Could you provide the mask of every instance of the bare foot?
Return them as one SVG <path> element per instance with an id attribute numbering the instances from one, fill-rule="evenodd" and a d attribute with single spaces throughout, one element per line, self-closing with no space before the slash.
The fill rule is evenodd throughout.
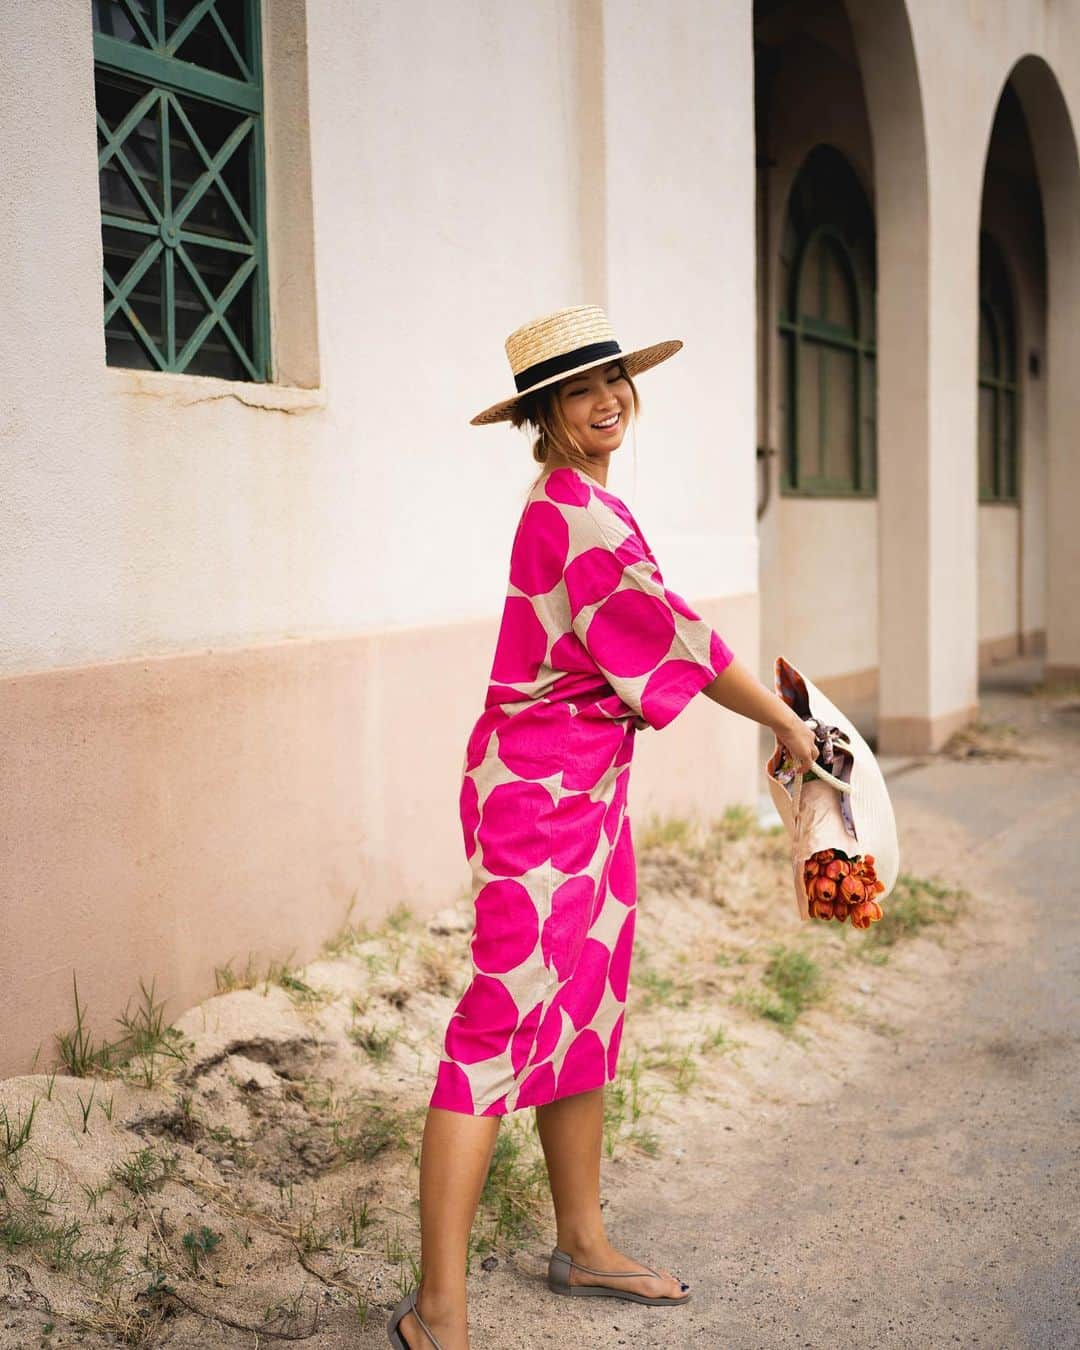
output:
<path id="1" fill-rule="evenodd" d="M 572 1285 L 603 1285 L 650 1297 L 672 1298 L 681 1301 L 688 1297 L 689 1286 L 664 1268 L 656 1267 L 658 1276 L 650 1274 L 642 1264 L 609 1245 L 589 1251 L 566 1249 L 574 1263 L 571 1267 L 569 1278 Z M 605 1278 L 604 1274 L 591 1274 L 580 1266 L 599 1272 L 623 1272 L 642 1270 L 641 1278 Z"/>

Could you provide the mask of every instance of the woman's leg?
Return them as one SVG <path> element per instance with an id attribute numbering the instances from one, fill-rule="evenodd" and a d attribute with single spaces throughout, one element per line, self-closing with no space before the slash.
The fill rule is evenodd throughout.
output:
<path id="1" fill-rule="evenodd" d="M 603 1128 L 603 1087 L 552 1101 L 536 1108 L 538 1128 L 547 1163 L 556 1220 L 557 1245 L 575 1261 L 601 1271 L 628 1271 L 642 1268 L 642 1263 L 612 1247 L 605 1232 L 600 1206 L 600 1168 Z M 608 1284 L 650 1297 L 681 1297 L 685 1292 L 679 1280 L 661 1267 L 653 1265 L 665 1279 L 643 1274 L 641 1279 L 608 1280 L 571 1269 L 571 1283 Z"/>
<path id="2" fill-rule="evenodd" d="M 469 1237 L 497 1137 L 499 1117 L 481 1117 L 433 1107 L 428 1110 L 422 1142 L 420 1172 L 421 1257 L 422 1277 L 416 1305 L 445 1350 L 463 1350 L 468 1344 L 466 1312 L 466 1265 Z M 412 1350 L 430 1350 L 430 1343 L 411 1312 L 400 1324 L 401 1331 Z"/>

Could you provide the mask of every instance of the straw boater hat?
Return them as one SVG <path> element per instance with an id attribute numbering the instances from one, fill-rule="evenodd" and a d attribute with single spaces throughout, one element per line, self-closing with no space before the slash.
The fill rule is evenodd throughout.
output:
<path id="1" fill-rule="evenodd" d="M 470 419 L 473 426 L 510 419 L 515 406 L 523 395 L 556 383 L 572 375 L 618 359 L 631 377 L 669 358 L 683 346 L 682 340 L 671 340 L 623 353 L 602 308 L 591 305 L 580 305 L 559 310 L 525 324 L 506 339 L 505 346 L 518 394 L 493 405 Z"/>

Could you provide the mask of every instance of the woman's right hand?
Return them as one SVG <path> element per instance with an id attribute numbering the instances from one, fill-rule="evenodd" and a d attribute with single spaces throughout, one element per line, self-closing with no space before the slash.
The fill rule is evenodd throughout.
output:
<path id="1" fill-rule="evenodd" d="M 817 759 L 819 751 L 813 732 L 786 704 L 782 704 L 785 714 L 779 725 L 773 728 L 777 739 L 794 761 L 796 772 L 801 775 L 809 770 L 811 763 Z"/>

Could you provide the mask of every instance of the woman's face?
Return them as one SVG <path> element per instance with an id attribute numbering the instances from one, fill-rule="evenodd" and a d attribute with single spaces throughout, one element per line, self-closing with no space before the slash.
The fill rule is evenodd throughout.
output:
<path id="1" fill-rule="evenodd" d="M 570 377 L 558 386 L 557 399 L 569 428 L 584 451 L 591 456 L 605 456 L 621 444 L 629 417 L 633 409 L 633 398 L 631 388 L 618 363 L 614 362 L 606 366 L 599 366 Z"/>

